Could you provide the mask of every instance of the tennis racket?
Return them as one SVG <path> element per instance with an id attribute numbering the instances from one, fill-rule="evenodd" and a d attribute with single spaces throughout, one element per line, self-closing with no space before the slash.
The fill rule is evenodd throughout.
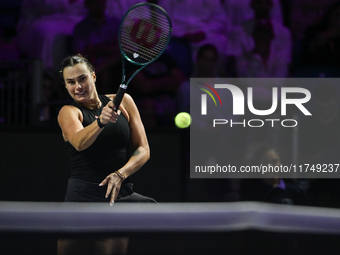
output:
<path id="1" fill-rule="evenodd" d="M 170 41 L 172 29 L 171 21 L 165 10 L 156 4 L 146 3 L 140 3 L 131 7 L 124 16 L 120 25 L 119 36 L 119 45 L 122 57 L 122 81 L 114 100 L 116 111 L 118 110 L 129 83 L 136 74 L 146 66 L 154 61 L 161 56 Z M 136 65 L 138 69 L 133 73 L 127 81 L 125 75 L 126 61 Z"/>

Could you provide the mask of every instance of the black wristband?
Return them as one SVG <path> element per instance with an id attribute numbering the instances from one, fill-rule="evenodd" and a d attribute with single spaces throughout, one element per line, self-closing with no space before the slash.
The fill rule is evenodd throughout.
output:
<path id="1" fill-rule="evenodd" d="M 101 129 L 102 128 L 107 124 L 102 124 L 100 120 L 100 117 L 98 117 L 97 120 L 98 125 Z"/>

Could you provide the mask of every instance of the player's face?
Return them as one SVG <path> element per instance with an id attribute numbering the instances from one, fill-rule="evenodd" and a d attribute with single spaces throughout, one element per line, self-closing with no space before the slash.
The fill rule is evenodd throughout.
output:
<path id="1" fill-rule="evenodd" d="M 87 104 L 91 99 L 95 99 L 97 97 L 97 93 L 96 89 L 95 84 L 96 77 L 94 72 L 90 72 L 86 64 L 80 63 L 73 66 L 66 67 L 63 71 L 63 75 L 67 91 L 73 99 L 77 102 L 81 104 Z"/>

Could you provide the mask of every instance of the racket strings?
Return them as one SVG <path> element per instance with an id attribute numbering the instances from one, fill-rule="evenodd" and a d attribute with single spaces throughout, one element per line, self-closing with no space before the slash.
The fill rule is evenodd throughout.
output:
<path id="1" fill-rule="evenodd" d="M 149 28 L 149 34 L 145 35 L 142 33 L 147 32 L 145 27 L 141 27 L 144 29 L 141 29 L 139 25 L 138 30 L 139 31 L 133 31 L 133 29 L 134 29 L 133 25 L 129 25 L 126 30 L 124 30 L 121 37 L 127 40 L 127 43 L 129 39 L 139 39 L 143 38 L 146 39 L 145 42 L 152 42 L 153 39 L 158 36 L 156 39 L 161 39 L 162 37 L 166 38 L 169 36 L 170 30 L 165 27 L 161 27 L 156 23 L 152 24 L 148 19 L 148 21 L 143 20 L 144 22 L 148 22 L 149 27 L 151 25 L 154 27 L 152 28 L 158 28 L 158 31 L 162 31 L 160 36 L 157 35 L 159 35 L 155 29 L 151 29 Z M 163 44 L 164 44 L 168 41 L 164 39 Z M 160 45 L 158 42 L 156 45 Z M 132 32 L 133 32 L 133 36 L 132 37 Z"/>
<path id="2" fill-rule="evenodd" d="M 169 21 L 167 17 L 161 12 L 156 10 L 156 11 L 153 10 L 146 7 L 143 8 L 141 7 L 133 9 L 130 13 L 130 17 L 134 18 L 134 17 L 142 19 L 146 19 L 153 23 L 154 24 L 159 24 L 160 27 L 169 27 Z"/>
<path id="3" fill-rule="evenodd" d="M 161 53 L 164 47 L 165 46 L 153 47 L 153 49 L 151 49 L 140 45 L 136 45 L 138 46 L 137 50 L 135 45 L 128 41 L 127 41 L 125 47 L 124 45 L 123 49 L 130 59 L 133 59 L 134 62 L 141 62 L 139 63 L 145 62 L 149 62 L 151 61 Z M 163 40 L 166 41 L 168 40 Z"/>
<path id="4" fill-rule="evenodd" d="M 171 25 L 169 20 L 164 13 L 150 9 L 149 6 L 141 6 L 131 10 L 125 18 L 122 25 L 120 38 L 121 40 L 121 45 L 124 52 L 130 59 L 137 63 L 141 63 L 142 64 L 150 62 L 160 54 L 164 49 L 167 46 L 171 31 Z"/>
<path id="5" fill-rule="evenodd" d="M 134 54 L 135 53 L 139 54 L 141 58 L 147 59 L 147 61 L 151 60 L 159 55 L 159 53 L 163 50 L 164 46 L 167 42 L 167 39 L 160 39 L 164 42 L 163 43 L 156 46 L 151 50 L 148 48 L 138 45 L 138 49 L 136 49 L 135 45 L 131 44 L 128 42 L 128 38 L 126 38 L 127 42 L 126 41 L 126 45 L 124 45 L 124 51 L 126 51 L 126 53 Z"/>

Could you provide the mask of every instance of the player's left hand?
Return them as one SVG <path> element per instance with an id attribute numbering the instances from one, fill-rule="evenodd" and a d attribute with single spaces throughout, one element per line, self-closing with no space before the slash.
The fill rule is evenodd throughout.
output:
<path id="1" fill-rule="evenodd" d="M 107 191 L 105 197 L 106 198 L 110 197 L 110 205 L 112 206 L 115 200 L 117 199 L 120 189 L 122 183 L 122 179 L 115 173 L 112 173 L 106 177 L 99 185 L 100 186 L 108 185 L 107 186 Z"/>

